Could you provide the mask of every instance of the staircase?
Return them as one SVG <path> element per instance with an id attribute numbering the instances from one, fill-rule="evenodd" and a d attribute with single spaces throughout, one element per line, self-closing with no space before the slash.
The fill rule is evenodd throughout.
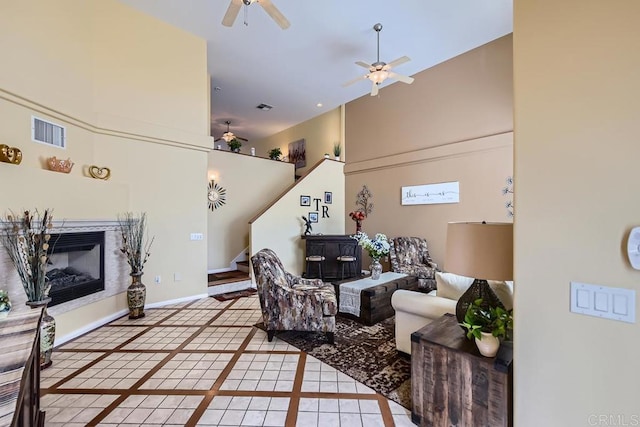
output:
<path id="1" fill-rule="evenodd" d="M 208 293 L 210 296 L 215 295 L 243 290 L 250 288 L 252 285 L 249 273 L 249 261 L 236 261 L 237 270 L 208 274 Z"/>

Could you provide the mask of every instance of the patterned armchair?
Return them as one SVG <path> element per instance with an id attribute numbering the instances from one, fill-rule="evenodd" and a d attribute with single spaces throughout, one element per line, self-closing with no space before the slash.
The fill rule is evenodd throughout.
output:
<path id="1" fill-rule="evenodd" d="M 324 283 L 319 279 L 305 279 L 291 274 L 284 270 L 282 263 L 274 252 L 269 249 L 262 249 L 251 258 L 254 273 L 265 326 L 267 330 L 268 340 L 271 342 L 276 331 L 287 330 L 325 332 L 329 343 L 334 344 L 335 318 L 338 308 L 334 287 L 329 283 Z"/>
<path id="2" fill-rule="evenodd" d="M 390 256 L 391 266 L 393 271 L 418 277 L 420 291 L 429 292 L 436 288 L 435 273 L 437 271 L 437 264 L 433 262 L 429 254 L 426 240 L 418 237 L 397 237 L 390 240 Z"/>

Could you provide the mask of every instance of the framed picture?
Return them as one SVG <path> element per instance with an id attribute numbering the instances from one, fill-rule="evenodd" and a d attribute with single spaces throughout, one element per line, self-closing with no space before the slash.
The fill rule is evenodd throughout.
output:
<path id="1" fill-rule="evenodd" d="M 300 198 L 300 206 L 309 206 L 311 205 L 310 201 L 311 202 L 310 196 L 305 195 L 301 195 Z"/>
<path id="2" fill-rule="evenodd" d="M 309 222 L 313 223 L 317 223 L 318 221 L 318 212 L 309 212 L 309 217 L 308 215 Z"/>
<path id="3" fill-rule="evenodd" d="M 306 166 L 306 148 L 305 139 L 301 139 L 296 141 L 289 143 L 288 148 L 288 161 L 295 164 L 295 169 L 301 168 Z"/>
<path id="4" fill-rule="evenodd" d="M 324 204 L 332 204 L 332 192 L 324 192 Z"/>
<path id="5" fill-rule="evenodd" d="M 403 186 L 401 192 L 401 205 L 408 205 L 433 204 L 459 203 L 459 182 L 447 182 L 443 183 L 431 184 L 412 186 Z"/>

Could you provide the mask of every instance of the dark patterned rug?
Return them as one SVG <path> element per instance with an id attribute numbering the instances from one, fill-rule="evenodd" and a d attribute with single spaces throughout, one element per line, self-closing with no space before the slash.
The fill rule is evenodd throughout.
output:
<path id="1" fill-rule="evenodd" d="M 335 346 L 327 343 L 325 334 L 309 332 L 288 331 L 275 333 L 277 337 L 342 372 L 408 409 L 411 409 L 411 388 L 410 384 L 411 364 L 410 359 L 399 355 L 395 347 L 394 332 L 394 317 L 387 319 L 372 326 L 367 326 L 339 315 L 336 319 Z M 256 327 L 265 330 L 264 326 L 261 321 Z"/>

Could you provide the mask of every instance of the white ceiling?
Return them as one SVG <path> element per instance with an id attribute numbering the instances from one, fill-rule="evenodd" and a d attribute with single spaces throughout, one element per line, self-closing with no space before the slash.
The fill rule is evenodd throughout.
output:
<path id="1" fill-rule="evenodd" d="M 290 20 L 291 27 L 284 31 L 268 16 L 259 4 L 248 6 L 248 27 L 243 24 L 245 6 L 231 28 L 220 24 L 231 0 L 120 0 L 126 4 L 208 40 L 208 69 L 211 76 L 212 135 L 218 138 L 226 129 L 225 121 L 230 119 L 232 132 L 249 140 L 269 136 L 369 93 L 372 85 L 366 79 L 344 89 L 342 84 L 368 71 L 354 64 L 358 59 L 370 64 L 376 60 L 376 34 L 372 27 L 379 22 L 384 26 L 380 34 L 380 61 L 389 62 L 406 54 L 412 60 L 393 69 L 398 73 L 409 76 L 507 34 L 512 32 L 512 0 L 273 0 L 274 5 Z M 261 103 L 273 105 L 272 111 L 262 111 L 255 107 Z M 378 97 L 383 103 L 383 90 Z"/>

